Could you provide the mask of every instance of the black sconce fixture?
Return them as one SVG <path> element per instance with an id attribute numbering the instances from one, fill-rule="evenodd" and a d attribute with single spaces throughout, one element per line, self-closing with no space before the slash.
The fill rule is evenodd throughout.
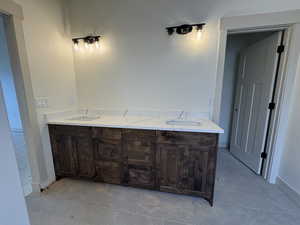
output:
<path id="1" fill-rule="evenodd" d="M 89 48 L 93 46 L 94 43 L 97 49 L 98 48 L 100 47 L 99 40 L 100 42 L 100 36 L 96 36 L 90 35 L 90 36 L 75 38 L 72 39 L 74 44 L 74 49 L 77 50 L 79 49 L 79 45 L 82 40 L 86 47 L 87 48 Z"/>
<path id="2" fill-rule="evenodd" d="M 205 23 L 200 23 L 202 24 L 186 24 L 178 26 L 168 27 L 166 29 L 169 35 L 175 34 L 173 33 L 176 32 L 177 34 L 184 35 L 189 33 L 192 32 L 192 31 L 195 27 L 200 37 L 200 34 L 202 34 L 203 27 L 205 26 Z"/>

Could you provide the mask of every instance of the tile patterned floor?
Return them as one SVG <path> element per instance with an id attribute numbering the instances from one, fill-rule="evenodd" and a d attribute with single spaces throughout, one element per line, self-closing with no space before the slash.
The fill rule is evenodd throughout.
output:
<path id="1" fill-rule="evenodd" d="M 15 131 L 13 131 L 12 134 L 13 141 L 15 148 L 16 157 L 18 166 L 24 194 L 25 196 L 29 195 L 32 191 L 32 184 L 31 186 L 32 181 L 30 168 L 28 158 L 26 146 L 23 132 Z"/>
<path id="2" fill-rule="evenodd" d="M 33 225 L 156 225 L 269 225 L 300 225 L 300 206 L 286 195 L 275 185 L 268 184 L 260 177 L 254 174 L 233 158 L 230 154 L 223 150 L 219 153 L 216 187 L 215 206 L 211 207 L 204 199 L 145 190 L 84 181 L 65 179 L 55 183 L 45 192 L 41 194 L 33 194 L 27 197 L 28 208 Z"/>

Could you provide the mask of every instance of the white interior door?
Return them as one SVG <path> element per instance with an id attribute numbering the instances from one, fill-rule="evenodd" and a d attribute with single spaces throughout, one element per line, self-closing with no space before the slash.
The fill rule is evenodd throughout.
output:
<path id="1" fill-rule="evenodd" d="M 234 155 L 255 172 L 259 174 L 261 169 L 262 163 L 261 153 L 264 151 L 264 147 L 270 111 L 268 106 L 271 101 L 279 56 L 277 49 L 281 42 L 283 32 L 276 32 L 276 33 L 250 46 L 241 53 L 240 65 L 237 79 L 236 94 L 234 106 L 234 110 L 231 141 L 230 144 L 230 151 Z"/>

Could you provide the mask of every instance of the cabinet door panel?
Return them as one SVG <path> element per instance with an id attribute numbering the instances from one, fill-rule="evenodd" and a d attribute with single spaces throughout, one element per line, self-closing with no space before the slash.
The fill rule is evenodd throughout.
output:
<path id="1" fill-rule="evenodd" d="M 194 188 L 195 180 L 194 161 L 194 157 L 192 149 L 190 149 L 190 146 L 182 146 L 181 149 L 178 149 L 179 153 L 178 154 L 178 165 L 179 170 L 178 177 L 178 181 L 177 188 L 181 190 L 193 190 Z"/>
<path id="2" fill-rule="evenodd" d="M 116 184 L 120 184 L 121 182 L 121 177 L 122 167 L 120 163 L 105 161 L 101 161 L 96 163 L 96 175 L 95 180 L 104 182 L 109 183 Z"/>
<path id="3" fill-rule="evenodd" d="M 200 151 L 197 149 L 193 149 L 190 145 L 166 144 L 159 144 L 159 160 L 160 174 L 159 172 L 160 180 L 160 190 L 178 193 L 193 193 L 200 192 L 204 189 L 202 187 L 206 185 L 206 176 L 205 174 L 207 170 L 207 156 L 205 151 Z"/>
<path id="4" fill-rule="evenodd" d="M 57 135 L 52 135 L 51 139 L 54 162 L 56 176 L 62 176 L 60 177 L 69 176 L 75 176 L 76 174 L 76 163 L 77 159 L 76 157 L 76 153 L 73 148 L 72 140 L 71 136 Z"/>
<path id="5" fill-rule="evenodd" d="M 160 144 L 158 147 L 159 156 L 159 160 L 160 176 L 159 183 L 160 181 L 160 190 L 170 191 L 175 192 L 177 192 L 178 187 L 180 167 L 179 156 L 179 152 L 181 151 L 185 151 L 185 146 L 174 145 L 168 144 Z"/>
<path id="6" fill-rule="evenodd" d="M 205 193 L 210 196 L 213 192 L 215 179 L 216 164 L 217 154 L 217 147 L 212 148 L 208 147 L 199 147 L 194 149 L 194 159 L 195 181 L 195 185 L 194 190 Z"/>
<path id="7" fill-rule="evenodd" d="M 194 153 L 194 157 L 195 161 L 194 162 L 195 180 L 195 184 L 194 188 L 196 191 L 205 192 L 206 192 L 207 188 L 206 189 L 207 183 L 208 167 L 209 153 L 207 152 L 199 151 L 195 151 Z"/>
<path id="8" fill-rule="evenodd" d="M 77 157 L 77 172 L 79 177 L 87 178 L 91 178 L 95 176 L 95 170 L 93 152 L 91 139 L 88 137 L 73 137 L 72 144 L 73 142 L 73 148 L 76 149 Z"/>

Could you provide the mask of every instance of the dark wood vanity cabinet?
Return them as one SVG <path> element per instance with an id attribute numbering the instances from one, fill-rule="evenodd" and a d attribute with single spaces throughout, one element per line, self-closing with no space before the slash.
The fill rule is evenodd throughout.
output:
<path id="1" fill-rule="evenodd" d="M 95 173 L 94 158 L 92 148 L 92 143 L 90 137 L 90 129 L 86 127 L 62 126 L 50 126 L 49 128 L 53 154 L 56 176 L 61 177 L 75 177 L 90 178 L 94 177 Z"/>
<path id="2" fill-rule="evenodd" d="M 72 126 L 50 125 L 49 126 L 56 176 L 59 177 L 68 177 L 87 178 L 102 182 L 150 189 L 173 193 L 191 195 L 203 197 L 213 204 L 213 199 L 214 185 L 216 166 L 218 134 L 181 132 L 146 130 Z"/>

